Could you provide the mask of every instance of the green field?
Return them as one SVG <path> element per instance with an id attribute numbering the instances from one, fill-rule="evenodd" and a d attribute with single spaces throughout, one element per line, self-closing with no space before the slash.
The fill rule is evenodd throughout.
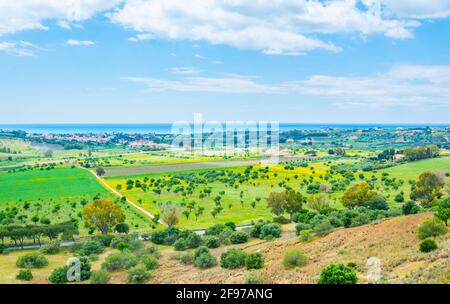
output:
<path id="1" fill-rule="evenodd" d="M 397 166 L 384 170 L 382 171 L 390 174 L 395 177 L 405 179 L 403 180 L 416 179 L 423 171 L 441 171 L 445 173 L 450 173 L 450 157 L 441 157 L 443 158 L 428 159 L 409 163 Z"/>
<path id="2" fill-rule="evenodd" d="M 59 168 L 57 169 L 40 171 L 38 170 L 19 172 L 14 173 L 0 172 L 0 202 L 4 202 L 32 200 L 56 198 L 61 199 L 69 199 L 83 196 L 92 197 L 98 194 L 106 194 L 107 190 L 103 188 L 87 170 L 72 168 Z"/>
<path id="3" fill-rule="evenodd" d="M 34 170 L 14 173 L 0 172 L 0 212 L 7 215 L 6 217 L 10 224 L 32 224 L 32 218 L 36 216 L 40 219 L 47 218 L 53 223 L 63 222 L 73 218 L 81 221 L 81 212 L 84 204 L 91 202 L 95 196 L 106 199 L 114 200 L 118 198 L 112 194 L 98 183 L 94 176 L 87 170 L 75 168 L 58 168 L 50 170 Z M 132 229 L 144 230 L 149 228 L 150 220 L 145 216 L 126 203 L 119 203 L 124 211 L 128 222 Z M 86 232 L 83 228 L 82 234 Z"/>
<path id="4" fill-rule="evenodd" d="M 172 202 L 181 206 L 180 210 L 185 210 L 185 206 L 191 202 L 195 202 L 196 206 L 201 206 L 205 208 L 205 212 L 196 221 L 193 212 L 188 218 L 181 216 L 180 227 L 199 229 L 207 227 L 216 223 L 224 223 L 228 221 L 233 221 L 241 225 L 248 224 L 255 220 L 262 219 L 270 219 L 272 215 L 267 207 L 266 199 L 271 192 L 284 190 L 280 183 L 287 185 L 308 196 L 306 188 L 302 183 L 304 179 L 311 179 L 316 183 L 327 185 L 331 184 L 325 178 L 330 169 L 331 163 L 313 162 L 307 168 L 297 167 L 293 170 L 287 170 L 280 165 L 270 167 L 267 179 L 257 178 L 244 183 L 237 188 L 231 187 L 227 184 L 220 181 L 213 181 L 195 188 L 192 194 L 185 196 L 179 193 L 163 190 L 161 194 L 154 193 L 151 188 L 144 191 L 140 188 L 126 189 L 126 182 L 130 180 L 159 179 L 167 180 L 172 176 L 191 173 L 199 175 L 212 170 L 222 170 L 238 174 L 242 174 L 247 167 L 212 169 L 203 169 L 187 171 L 176 173 L 160 173 L 106 178 L 107 183 L 115 189 L 120 184 L 122 194 L 149 211 L 155 213 L 159 213 L 159 205 L 163 203 Z M 446 172 L 450 172 L 450 158 L 437 158 L 400 165 L 376 172 L 354 172 L 355 179 L 353 183 L 362 182 L 361 175 L 368 181 L 373 175 L 378 179 L 375 188 L 378 192 L 386 197 L 391 207 L 400 205 L 394 201 L 394 197 L 402 191 L 405 196 L 405 200 L 409 198 L 410 188 L 408 181 L 412 179 L 417 180 L 421 173 L 428 170 L 440 170 Z M 224 211 L 214 218 L 211 213 L 215 206 L 214 198 L 224 191 L 221 203 Z M 343 208 L 339 201 L 343 191 L 337 191 L 328 195 L 332 206 L 336 208 Z M 389 173 L 388 178 L 395 181 L 404 181 L 396 186 L 387 185 L 382 178 L 382 173 Z M 210 196 L 200 198 L 200 192 L 207 187 L 213 188 Z M 349 158 L 332 163 L 352 163 Z M 338 181 L 344 179 L 336 173 L 332 178 Z M 252 204 L 257 198 L 261 198 L 253 208 Z M 244 193 L 241 204 L 240 191 Z M 256 165 L 254 171 L 263 168 Z M 183 187 L 188 184 L 181 179 Z"/>

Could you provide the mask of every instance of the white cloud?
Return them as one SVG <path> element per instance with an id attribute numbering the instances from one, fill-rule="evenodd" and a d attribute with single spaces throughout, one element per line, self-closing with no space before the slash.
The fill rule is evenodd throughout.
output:
<path id="1" fill-rule="evenodd" d="M 180 75 L 192 75 L 201 73 L 201 70 L 197 68 L 193 67 L 173 67 L 168 70 L 173 74 Z"/>
<path id="2" fill-rule="evenodd" d="M 11 34 L 25 30 L 47 30 L 48 28 L 43 22 L 50 19 L 64 21 L 58 25 L 67 27 L 71 22 L 80 22 L 91 18 L 98 13 L 115 7 L 119 3 L 124 1 L 122 0 L 41 0 L 11 1 L 4 0 L 0 2 L 0 35 Z"/>
<path id="3" fill-rule="evenodd" d="M 450 16 L 450 1 L 446 0 L 381 0 L 382 4 L 385 5 L 387 12 L 401 18 L 424 19 L 431 19 L 446 18 Z"/>
<path id="4" fill-rule="evenodd" d="M 68 40 L 64 43 L 67 45 L 74 46 L 90 46 L 95 45 L 95 43 L 94 41 L 86 40 L 76 40 L 70 39 L 72 40 Z"/>
<path id="5" fill-rule="evenodd" d="M 401 65 L 392 67 L 389 71 L 378 75 L 357 77 L 341 76 L 314 75 L 305 80 L 291 81 L 271 84 L 258 82 L 254 76 L 246 76 L 230 74 L 215 78 L 199 77 L 189 77 L 178 80 L 170 80 L 140 77 L 127 77 L 124 79 L 135 82 L 145 84 L 150 91 L 202 92 L 225 93 L 250 93 L 291 94 L 301 96 L 306 100 L 310 97 L 321 98 L 333 103 L 342 105 L 382 107 L 395 106 L 411 106 L 427 104 L 431 105 L 450 106 L 450 66 L 432 66 Z"/>
<path id="6" fill-rule="evenodd" d="M 203 92 L 226 93 L 268 93 L 276 91 L 276 87 L 272 87 L 267 85 L 257 83 L 251 79 L 240 77 L 222 77 L 218 78 L 196 77 L 192 77 L 186 78 L 180 81 L 173 81 L 154 78 L 138 77 L 126 77 L 123 79 L 130 81 L 145 84 L 150 91 L 167 91 L 190 92 Z"/>
<path id="7" fill-rule="evenodd" d="M 308 0 L 288 0 L 266 1 L 244 0 L 191 0 L 188 5 L 181 4 L 179 0 L 128 0 L 124 5 L 108 15 L 112 21 L 137 32 L 144 36 L 133 38 L 140 41 L 147 36 L 151 39 L 186 40 L 196 41 L 204 40 L 214 44 L 223 44 L 242 49 L 261 51 L 268 54 L 300 55 L 306 52 L 318 49 L 337 53 L 342 48 L 324 40 L 324 34 L 349 34 L 354 33 L 366 35 L 379 34 L 398 39 L 412 38 L 414 28 L 420 26 L 420 22 L 405 17 L 399 20 L 400 10 L 408 7 L 405 0 L 403 6 L 393 5 L 394 1 L 384 0 L 382 7 L 377 0 L 334 0 L 330 1 Z M 417 1 L 410 6 L 416 11 Z M 397 8 L 398 14 L 392 13 Z M 386 3 L 390 5 L 387 11 Z"/>
<path id="8" fill-rule="evenodd" d="M 43 50 L 41 48 L 32 43 L 25 41 L 19 41 L 17 42 L 0 42 L 0 52 L 3 52 L 7 54 L 16 56 L 25 57 L 31 57 L 35 56 L 36 51 L 41 50 Z"/>

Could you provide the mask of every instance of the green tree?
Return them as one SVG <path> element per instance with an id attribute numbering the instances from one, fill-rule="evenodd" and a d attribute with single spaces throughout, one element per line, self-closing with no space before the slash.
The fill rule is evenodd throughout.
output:
<path id="1" fill-rule="evenodd" d="M 315 210 L 319 212 L 330 208 L 330 203 L 327 196 L 325 194 L 321 193 L 322 194 L 313 194 L 308 197 L 307 201 L 307 205 L 309 209 Z"/>
<path id="2" fill-rule="evenodd" d="M 377 194 L 376 191 L 371 190 L 367 183 L 363 182 L 355 185 L 349 188 L 344 194 L 341 199 L 343 205 L 348 208 L 352 208 L 365 205 L 364 204 L 368 201 L 378 195 Z"/>
<path id="3" fill-rule="evenodd" d="M 411 194 L 411 197 L 420 201 L 423 206 L 426 207 L 436 199 L 445 184 L 445 178 L 441 174 L 434 172 L 428 171 L 421 174 L 417 183 Z"/>
<path id="4" fill-rule="evenodd" d="M 436 217 L 445 223 L 446 226 L 448 226 L 448 221 L 450 218 L 450 198 L 447 198 L 447 199 L 439 204 L 438 210 L 436 214 Z"/>
<path id="5" fill-rule="evenodd" d="M 111 230 L 116 225 L 125 221 L 125 216 L 120 207 L 120 206 L 108 200 L 95 200 L 92 204 L 88 205 L 83 208 L 82 217 L 83 215 L 84 223 L 86 228 L 95 228 L 100 230 L 102 234 L 108 234 Z"/>
<path id="6" fill-rule="evenodd" d="M 440 221 L 437 219 L 433 219 L 426 221 L 421 224 L 418 230 L 418 235 L 419 239 L 423 240 L 431 237 L 435 237 L 446 234 L 448 230 L 446 226 Z"/>
<path id="7" fill-rule="evenodd" d="M 358 280 L 355 270 L 351 267 L 340 264 L 331 264 L 326 267 L 321 271 L 319 279 L 317 283 L 320 284 L 357 284 Z"/>
<path id="8" fill-rule="evenodd" d="M 162 221 L 170 227 L 174 227 L 175 226 L 179 223 L 180 217 L 180 213 L 179 209 L 176 205 L 169 203 L 163 205 L 160 210 L 160 217 Z"/>

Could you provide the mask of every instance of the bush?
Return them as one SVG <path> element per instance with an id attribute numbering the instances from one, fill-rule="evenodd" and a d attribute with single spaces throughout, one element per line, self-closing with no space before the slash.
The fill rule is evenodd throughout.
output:
<path id="1" fill-rule="evenodd" d="M 420 207 L 415 203 L 411 201 L 408 202 L 402 206 L 402 211 L 403 215 L 417 214 L 420 210 Z"/>
<path id="2" fill-rule="evenodd" d="M 54 284 L 64 284 L 68 282 L 67 275 L 69 268 L 68 266 L 63 266 L 65 267 L 61 267 L 54 269 L 48 278 L 49 281 Z"/>
<path id="3" fill-rule="evenodd" d="M 41 248 L 40 251 L 42 254 L 46 254 L 51 255 L 56 254 L 59 252 L 60 248 L 60 244 L 56 242 L 54 242 L 46 245 Z"/>
<path id="4" fill-rule="evenodd" d="M 80 263 L 80 269 L 81 271 L 80 276 L 80 280 L 83 281 L 87 280 L 90 278 L 91 274 L 91 264 L 89 258 L 87 257 L 81 256 L 83 257 L 78 257 L 78 259 Z"/>
<path id="5" fill-rule="evenodd" d="M 436 219 L 433 219 L 426 221 L 419 227 L 418 231 L 418 235 L 419 239 L 423 240 L 431 237 L 435 237 L 446 234 L 447 232 L 447 227 L 440 221 Z"/>
<path id="6" fill-rule="evenodd" d="M 194 260 L 194 255 L 191 253 L 186 252 L 186 253 L 181 254 L 181 257 L 180 255 L 179 259 L 181 263 L 186 265 L 193 264 Z"/>
<path id="7" fill-rule="evenodd" d="M 278 216 L 273 218 L 273 222 L 279 224 L 288 224 L 292 221 L 291 220 L 283 216 Z"/>
<path id="8" fill-rule="evenodd" d="M 334 228 L 334 226 L 327 220 L 317 224 L 314 228 L 313 230 L 315 234 L 322 237 L 330 233 Z"/>
<path id="9" fill-rule="evenodd" d="M 242 231 L 236 231 L 238 232 L 234 232 L 230 240 L 232 244 L 242 244 L 247 242 L 248 240 L 248 235 L 246 232 Z"/>
<path id="10" fill-rule="evenodd" d="M 133 267 L 127 271 L 127 282 L 131 284 L 142 284 L 146 282 L 150 279 L 151 275 L 152 274 L 148 271 L 147 271 L 145 267 L 141 265 Z"/>
<path id="11" fill-rule="evenodd" d="M 124 250 L 129 248 L 129 244 L 125 242 L 120 242 L 116 244 L 115 245 L 114 249 L 115 248 L 121 251 L 125 251 Z"/>
<path id="12" fill-rule="evenodd" d="M 260 269 L 264 267 L 264 258 L 261 253 L 251 253 L 250 255 L 249 253 L 245 259 L 245 265 L 247 269 Z"/>
<path id="13" fill-rule="evenodd" d="M 184 250 L 188 249 L 188 243 L 185 239 L 181 238 L 180 237 L 173 245 L 175 250 L 178 251 L 184 251 Z"/>
<path id="14" fill-rule="evenodd" d="M 358 280 L 355 270 L 351 267 L 340 264 L 331 264 L 324 268 L 321 272 L 319 279 L 317 283 L 320 284 L 356 284 Z"/>
<path id="15" fill-rule="evenodd" d="M 230 221 L 230 222 L 225 223 L 225 226 L 229 227 L 232 231 L 235 231 L 236 227 L 236 224 L 235 223 Z"/>
<path id="16" fill-rule="evenodd" d="M 211 249 L 220 247 L 220 242 L 219 238 L 218 238 L 214 236 L 209 236 L 205 238 L 205 243 L 207 247 Z"/>
<path id="17" fill-rule="evenodd" d="M 190 233 L 186 239 L 186 241 L 189 249 L 190 248 L 197 248 L 201 245 L 203 241 L 201 237 L 202 236 L 197 235 L 197 234 L 193 232 L 191 233 Z"/>
<path id="18" fill-rule="evenodd" d="M 212 267 L 216 264 L 216 258 L 212 255 L 207 247 L 203 246 L 200 246 L 194 253 L 194 265 L 199 268 L 204 269 Z"/>
<path id="19" fill-rule="evenodd" d="M 240 268 L 245 266 L 245 261 L 247 254 L 241 249 L 232 248 L 221 254 L 220 262 L 220 266 L 223 268 L 230 269 L 235 269 Z"/>
<path id="20" fill-rule="evenodd" d="M 438 249 L 438 246 L 435 240 L 431 239 L 427 239 L 423 241 L 422 241 L 419 248 L 420 252 L 425 253 L 427 253 L 435 250 Z"/>
<path id="21" fill-rule="evenodd" d="M 79 255 L 84 256 L 97 255 L 101 254 L 104 250 L 104 247 L 102 243 L 98 241 L 92 240 L 88 240 L 90 241 L 75 243 L 72 247 L 72 251 Z"/>
<path id="22" fill-rule="evenodd" d="M 269 223 L 262 226 L 260 236 L 260 238 L 266 240 L 270 240 L 275 238 L 279 238 L 281 235 L 281 227 L 277 224 L 273 224 Z"/>
<path id="23" fill-rule="evenodd" d="M 387 200 L 382 196 L 377 196 L 371 199 L 370 199 L 364 203 L 364 206 L 370 209 L 375 210 L 387 210 L 389 209 Z"/>
<path id="24" fill-rule="evenodd" d="M 111 243 L 114 237 L 111 235 L 100 235 L 92 238 L 92 240 L 93 240 L 101 244 L 102 246 L 106 247 L 110 247 L 111 245 Z"/>
<path id="25" fill-rule="evenodd" d="M 40 268 L 44 267 L 48 265 L 48 261 L 46 257 L 43 255 L 39 253 L 29 253 L 19 257 L 16 263 L 16 266 L 20 268 Z"/>
<path id="26" fill-rule="evenodd" d="M 117 253 L 113 253 L 107 256 L 105 260 L 102 265 L 102 269 L 104 269 L 110 272 L 112 272 L 125 269 L 129 269 L 137 265 L 138 261 L 137 257 L 133 255 L 127 251 L 122 251 L 124 252 Z"/>
<path id="27" fill-rule="evenodd" d="M 31 281 L 33 277 L 31 270 L 27 269 L 25 270 L 21 269 L 17 275 L 16 274 L 16 279 L 18 280 L 27 281 Z"/>
<path id="28" fill-rule="evenodd" d="M 367 214 L 361 213 L 352 219 L 351 222 L 350 227 L 356 227 L 368 224 L 370 221 L 370 220 Z"/>
<path id="29" fill-rule="evenodd" d="M 194 265 L 199 268 L 204 269 L 213 267 L 216 263 L 216 258 L 210 253 L 204 253 L 202 254 L 194 260 Z"/>
<path id="30" fill-rule="evenodd" d="M 307 263 L 307 258 L 300 250 L 296 249 L 292 249 L 288 251 L 284 254 L 283 261 L 283 266 L 287 269 L 291 269 L 297 267 L 302 267 L 306 265 Z"/>
<path id="31" fill-rule="evenodd" d="M 245 283 L 248 284 L 263 284 L 264 282 L 264 278 L 262 274 L 260 272 L 256 271 L 249 272 L 245 279 Z"/>
<path id="32" fill-rule="evenodd" d="M 299 236 L 300 241 L 305 242 L 305 243 L 311 241 L 311 240 L 313 236 L 313 231 L 311 230 L 301 230 Z"/>
<path id="33" fill-rule="evenodd" d="M 309 230 L 313 227 L 309 224 L 305 223 L 300 223 L 298 224 L 297 224 L 295 228 L 296 228 L 296 232 L 298 236 L 299 235 L 301 231 L 305 230 Z"/>
<path id="34" fill-rule="evenodd" d="M 150 256 L 148 256 L 144 258 L 142 262 L 143 263 L 147 270 L 153 270 L 158 268 L 159 266 L 159 265 L 158 261 L 154 258 Z"/>
<path id="35" fill-rule="evenodd" d="M 91 284 L 107 284 L 111 280 L 111 276 L 110 273 L 104 270 L 98 270 L 100 271 L 96 271 L 92 272 L 90 280 Z"/>

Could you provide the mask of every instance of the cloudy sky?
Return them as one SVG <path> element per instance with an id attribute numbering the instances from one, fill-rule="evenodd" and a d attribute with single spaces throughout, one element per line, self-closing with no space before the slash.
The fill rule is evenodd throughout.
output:
<path id="1" fill-rule="evenodd" d="M 315 123 L 450 123 L 450 1 L 442 0 L 194 0 L 0 0 L 0 123 L 147 123 L 192 120 L 195 112 L 202 112 L 205 120 L 278 120 L 282 122 Z"/>

